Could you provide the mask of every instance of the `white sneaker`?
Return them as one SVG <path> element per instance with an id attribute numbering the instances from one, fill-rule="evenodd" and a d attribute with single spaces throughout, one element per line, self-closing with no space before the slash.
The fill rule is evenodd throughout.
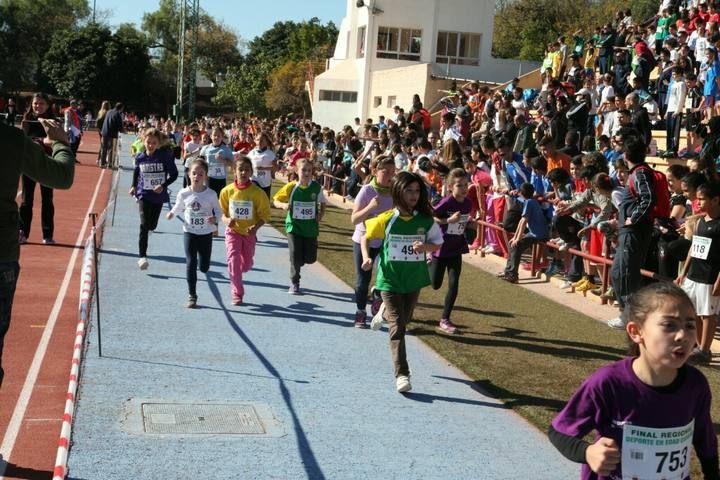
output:
<path id="1" fill-rule="evenodd" d="M 573 283 L 567 280 L 560 285 L 560 289 L 568 289 L 572 287 Z"/>
<path id="2" fill-rule="evenodd" d="M 374 331 L 376 331 L 380 329 L 384 320 L 383 316 L 385 309 L 384 301 L 380 307 L 377 313 L 373 317 L 370 324 L 370 328 Z"/>
<path id="3" fill-rule="evenodd" d="M 607 325 L 611 328 L 620 330 L 624 330 L 625 328 L 625 323 L 621 317 L 617 317 L 607 321 Z"/>
<path id="4" fill-rule="evenodd" d="M 141 270 L 145 270 L 148 268 L 149 264 L 149 263 L 146 257 L 143 257 L 139 259 L 137 263 L 139 267 Z"/>
<path id="5" fill-rule="evenodd" d="M 401 375 L 396 378 L 396 386 L 398 393 L 404 393 L 410 391 L 412 388 L 409 377 L 404 375 Z"/>

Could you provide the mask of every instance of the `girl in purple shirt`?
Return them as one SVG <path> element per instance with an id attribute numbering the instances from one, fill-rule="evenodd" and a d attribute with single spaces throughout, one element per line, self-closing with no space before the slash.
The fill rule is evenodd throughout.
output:
<path id="1" fill-rule="evenodd" d="M 685 480 L 690 478 L 690 459 L 693 446 L 700 461 L 704 479 L 719 479 L 717 441 L 710 414 L 711 394 L 707 380 L 700 370 L 685 364 L 696 342 L 696 315 L 690 300 L 681 288 L 667 282 L 660 282 L 648 286 L 635 293 L 629 301 L 626 331 L 631 341 L 631 356 L 599 369 L 586 380 L 551 424 L 549 431 L 550 440 L 567 458 L 582 464 L 581 479 L 646 479 Z M 591 432 L 596 432 L 593 444 L 582 439 Z"/>
<path id="2" fill-rule="evenodd" d="M 394 158 L 390 155 L 378 155 L 371 162 L 372 179 L 361 188 L 355 199 L 351 220 L 355 228 L 352 238 L 353 244 L 353 252 L 356 275 L 355 290 L 356 311 L 354 327 L 359 328 L 367 328 L 367 315 L 366 310 L 369 287 L 372 276 L 372 269 L 365 271 L 361 268 L 363 261 L 360 243 L 366 231 L 364 223 L 367 219 L 373 218 L 383 212 L 393 208 L 393 203 L 390 190 L 395 174 L 395 168 Z M 382 245 L 382 240 L 371 240 L 369 246 L 370 257 L 374 261 L 379 252 Z M 378 311 L 381 301 L 379 297 L 373 308 L 373 315 Z"/>
<path id="3" fill-rule="evenodd" d="M 447 179 L 447 185 L 451 193 L 440 201 L 434 208 L 434 217 L 443 232 L 444 241 L 440 250 L 433 254 L 430 266 L 430 273 L 433 289 L 438 290 L 442 285 L 446 269 L 448 274 L 448 290 L 445 297 L 443 312 L 438 328 L 442 333 L 453 334 L 457 333 L 457 327 L 449 319 L 458 294 L 460 276 L 462 268 L 462 255 L 469 252 L 465 231 L 469 224 L 475 223 L 471 220 L 472 202 L 467 198 L 469 187 L 469 177 L 464 169 L 457 168 L 449 172 Z"/>

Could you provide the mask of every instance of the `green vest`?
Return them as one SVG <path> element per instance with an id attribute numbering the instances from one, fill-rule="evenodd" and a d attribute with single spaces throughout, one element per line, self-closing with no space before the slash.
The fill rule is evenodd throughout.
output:
<path id="1" fill-rule="evenodd" d="M 321 187 L 318 182 L 312 181 L 307 188 L 301 188 L 298 182 L 290 193 L 288 202 L 289 206 L 285 222 L 287 233 L 292 233 L 299 236 L 311 238 L 316 238 L 319 234 L 319 224 L 317 220 L 319 206 L 318 201 L 321 191 Z"/>
<path id="2" fill-rule="evenodd" d="M 416 215 L 408 221 L 399 218 L 399 212 L 396 208 L 386 227 L 382 248 L 379 254 L 379 260 L 376 283 L 376 288 L 381 291 L 387 291 L 395 293 L 408 293 L 417 291 L 430 284 L 430 279 L 425 254 L 417 254 L 412 247 L 412 242 L 418 240 L 425 243 L 427 235 L 434 222 L 433 218 L 422 215 Z"/>

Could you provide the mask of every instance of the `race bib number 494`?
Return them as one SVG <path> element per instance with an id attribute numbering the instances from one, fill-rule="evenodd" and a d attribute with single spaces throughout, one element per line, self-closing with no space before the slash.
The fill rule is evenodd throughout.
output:
<path id="1" fill-rule="evenodd" d="M 253 201 L 230 201 L 230 208 L 231 218 L 238 220 L 253 220 Z"/>
<path id="2" fill-rule="evenodd" d="M 621 466 L 623 480 L 683 480 L 689 477 L 691 452 L 694 427 L 694 419 L 687 426 L 671 428 L 651 428 L 625 424 L 623 428 L 623 437 Z"/>
<path id="3" fill-rule="evenodd" d="M 424 238 L 422 235 L 404 235 L 390 234 L 388 239 L 389 245 L 388 256 L 390 261 L 403 262 L 411 262 L 424 261 L 425 257 L 423 252 L 418 252 L 413 245 L 416 242 L 423 242 Z"/>

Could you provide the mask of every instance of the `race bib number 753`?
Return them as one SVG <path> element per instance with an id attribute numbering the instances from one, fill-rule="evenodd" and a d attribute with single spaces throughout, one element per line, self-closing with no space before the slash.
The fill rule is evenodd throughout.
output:
<path id="1" fill-rule="evenodd" d="M 623 428 L 622 458 L 621 463 L 623 480 L 683 480 L 689 477 L 691 452 L 694 427 L 694 419 L 687 426 L 672 428 L 650 428 L 626 424 Z"/>

